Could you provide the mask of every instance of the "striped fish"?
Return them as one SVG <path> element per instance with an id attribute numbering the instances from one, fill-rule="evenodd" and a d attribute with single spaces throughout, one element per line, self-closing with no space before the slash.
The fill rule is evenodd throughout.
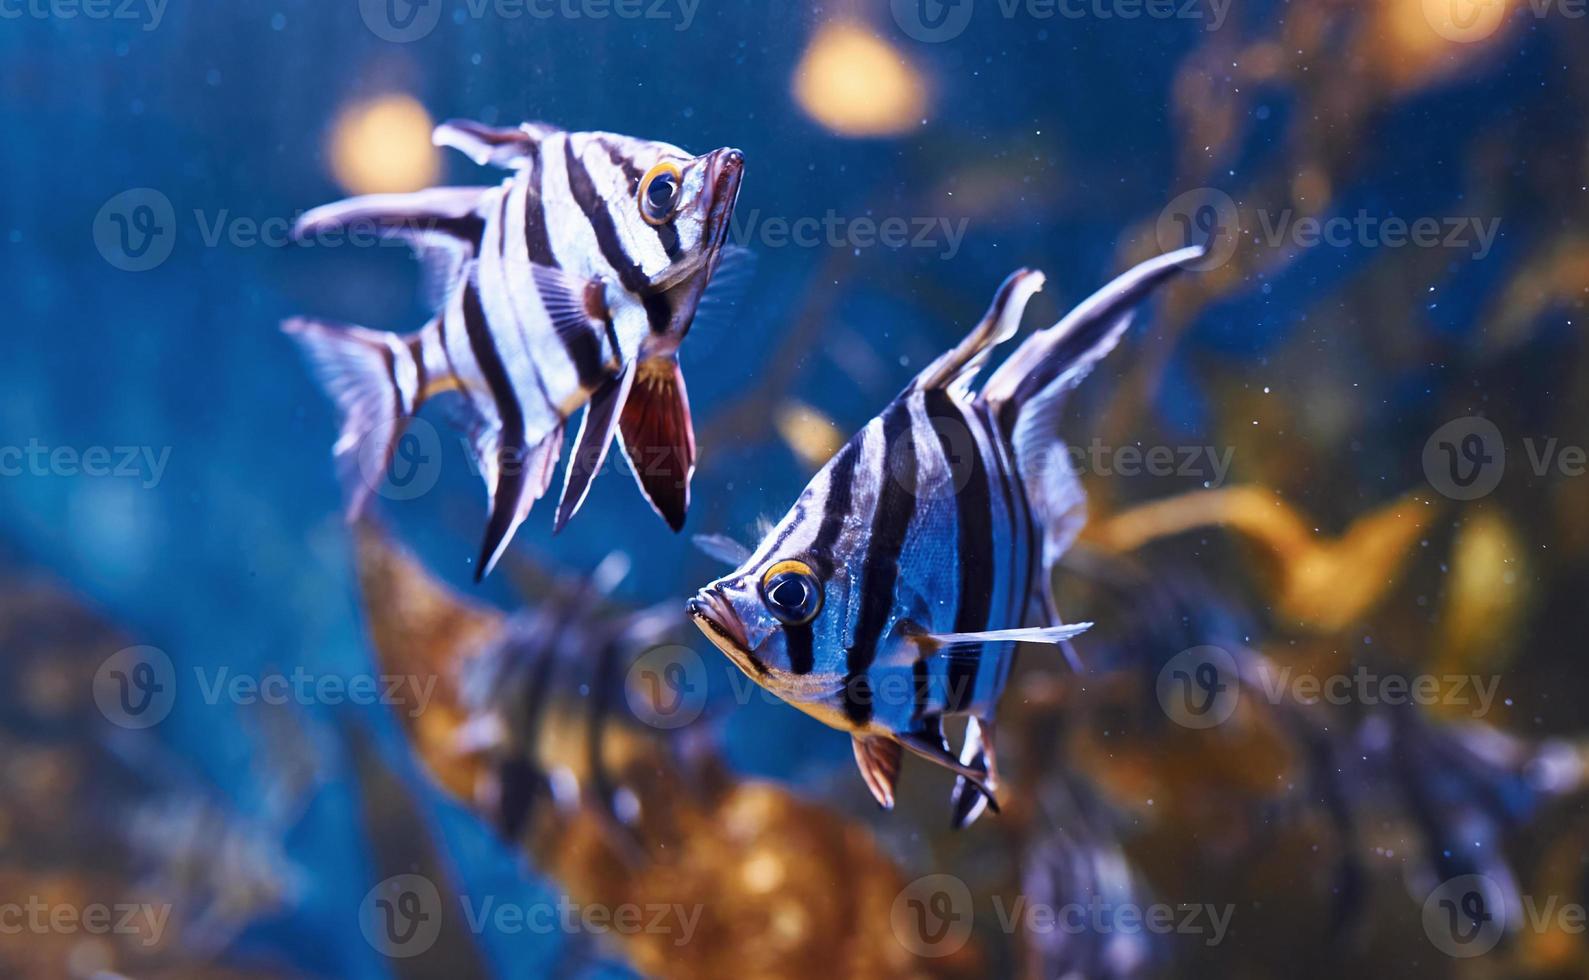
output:
<path id="1" fill-rule="evenodd" d="M 878 803 L 890 808 L 904 748 L 958 773 L 952 803 L 954 825 L 964 827 L 992 803 L 997 786 L 993 715 L 1019 643 L 1062 645 L 1091 624 L 1063 625 L 1050 590 L 1051 571 L 1083 523 L 1084 496 L 1057 429 L 1065 395 L 1121 338 L 1139 301 L 1203 251 L 1192 247 L 1159 257 L 1128 271 L 1053 326 L 1030 336 L 975 394 L 970 388 L 993 347 L 1014 335 L 1027 301 L 1042 286 L 1042 274 L 1023 269 L 1004 282 L 984 319 L 959 345 L 933 362 L 818 473 L 787 514 L 733 573 L 703 588 L 687 606 L 694 622 L 742 671 L 771 692 L 835 728 L 852 733 L 856 764 Z M 942 720 L 966 716 L 966 735 L 958 758 L 945 743 Z M 728 551 L 719 537 L 702 543 L 720 557 Z"/>
<path id="2" fill-rule="evenodd" d="M 297 225 L 300 238 L 338 229 L 365 228 L 410 241 L 439 277 L 441 299 L 436 317 L 416 333 L 400 334 L 298 318 L 283 325 L 304 346 L 312 366 L 342 411 L 342 430 L 333 452 L 350 494 L 349 517 L 357 516 L 392 457 L 405 423 L 430 397 L 460 391 L 470 410 L 472 446 L 489 494 L 489 517 L 475 578 L 488 574 L 537 499 L 547 491 L 561 453 L 566 419 L 585 408 L 555 521 L 559 531 L 579 508 L 616 434 L 648 502 L 676 531 L 683 525 L 695 459 L 694 432 L 676 353 L 723 251 L 743 173 L 743 154 L 729 147 L 696 158 L 672 145 L 605 133 L 567 133 L 539 123 L 501 129 L 455 120 L 437 128 L 435 142 L 514 173 L 498 186 L 435 188 L 411 194 L 364 196 L 310 211 Z"/>

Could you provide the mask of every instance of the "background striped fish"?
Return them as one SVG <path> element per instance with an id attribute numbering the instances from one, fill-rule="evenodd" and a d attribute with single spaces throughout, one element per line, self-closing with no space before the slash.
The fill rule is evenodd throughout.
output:
<path id="1" fill-rule="evenodd" d="M 357 516 L 384 475 L 406 422 L 427 400 L 443 392 L 460 391 L 472 413 L 471 439 L 489 495 L 489 519 L 475 578 L 487 575 L 551 479 L 562 450 L 565 421 L 582 405 L 586 409 L 566 476 L 555 529 L 576 513 L 616 433 L 646 498 L 676 531 L 683 524 L 695 458 L 693 429 L 676 353 L 721 256 L 743 173 L 743 154 L 727 147 L 696 158 L 669 144 L 604 133 L 567 133 L 539 123 L 503 130 L 455 120 L 436 129 L 435 142 L 459 149 L 476 161 L 516 171 L 498 186 L 436 188 L 412 194 L 364 196 L 311 211 L 298 225 L 300 237 L 357 225 L 412 241 L 440 277 L 442 301 L 435 319 L 413 334 L 397 334 L 300 318 L 283 326 L 302 343 L 316 372 L 342 411 L 342 430 L 333 452 L 350 495 L 349 516 Z"/>
<path id="2" fill-rule="evenodd" d="M 1053 326 L 1028 338 L 974 396 L 969 389 L 994 346 L 1014 335 L 1026 303 L 1042 285 L 1042 274 L 1023 269 L 1004 282 L 983 321 L 956 347 L 932 363 L 817 474 L 790 511 L 735 572 L 705 587 L 689 604 L 689 613 L 706 635 L 748 675 L 774 693 L 829 725 L 852 733 L 857 765 L 879 804 L 891 808 L 903 748 L 958 772 L 952 805 L 957 827 L 973 821 L 992 800 L 997 785 L 993 717 L 1018 642 L 1061 644 L 1090 625 L 1063 625 L 1051 595 L 1051 571 L 1083 522 L 1084 496 L 1057 429 L 1065 394 L 1113 347 L 1129 324 L 1133 309 L 1150 291 L 1204 253 L 1192 247 L 1153 259 L 1125 273 Z M 948 716 L 967 716 L 967 733 L 958 759 L 946 746 L 941 721 Z"/>

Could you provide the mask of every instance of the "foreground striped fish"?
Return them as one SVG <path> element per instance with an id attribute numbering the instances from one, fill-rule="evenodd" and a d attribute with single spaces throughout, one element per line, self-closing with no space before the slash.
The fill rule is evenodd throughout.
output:
<path id="1" fill-rule="evenodd" d="M 558 531 L 579 508 L 616 430 L 644 495 L 676 531 L 684 522 L 695 452 L 691 418 L 676 353 L 723 251 L 744 168 L 742 154 L 728 147 L 695 158 L 674 146 L 603 133 L 566 133 L 538 123 L 500 130 L 458 120 L 438 127 L 434 141 L 517 173 L 497 186 L 437 188 L 411 194 L 366 196 L 316 209 L 299 222 L 299 237 L 357 226 L 410 240 L 439 270 L 444 297 L 436 318 L 407 336 L 296 318 L 284 327 L 301 342 L 344 417 L 335 452 L 356 517 L 372 488 L 359 473 L 385 473 L 407 418 L 436 393 L 460 390 L 473 410 L 472 441 L 490 496 L 490 515 L 475 578 L 487 575 L 552 477 L 562 446 L 565 420 L 585 405 L 576 449 L 568 465 L 555 526 Z"/>
<path id="2" fill-rule="evenodd" d="M 1027 301 L 1042 285 L 1042 274 L 1021 270 L 1004 282 L 984 320 L 955 348 L 933 362 L 819 472 L 788 514 L 734 573 L 705 587 L 688 605 L 697 626 L 745 673 L 770 691 L 829 725 L 852 733 L 856 763 L 878 803 L 891 808 L 903 747 L 959 774 L 951 803 L 955 826 L 968 825 L 991 802 L 997 785 L 993 717 L 1017 643 L 1062 644 L 1091 624 L 1062 625 L 1051 594 L 1051 571 L 1083 522 L 1084 494 L 1057 431 L 1065 394 L 1118 342 L 1137 303 L 1203 251 L 1189 247 L 1139 265 L 1084 302 L 1057 324 L 1028 338 L 974 396 L 969 389 L 993 346 L 1014 335 Z M 942 718 L 968 716 L 964 745 L 957 759 L 945 745 Z M 722 556 L 722 538 L 703 543 Z"/>

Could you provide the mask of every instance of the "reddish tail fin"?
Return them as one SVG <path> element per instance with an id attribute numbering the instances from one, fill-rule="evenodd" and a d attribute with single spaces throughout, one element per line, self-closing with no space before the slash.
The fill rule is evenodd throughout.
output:
<path id="1" fill-rule="evenodd" d="M 419 334 L 407 336 L 299 318 L 285 322 L 282 329 L 301 345 L 318 380 L 338 406 L 341 414 L 340 431 L 333 452 L 340 478 L 348 494 L 347 512 L 350 522 L 361 514 L 371 493 L 381 486 L 406 422 L 422 402 L 423 370 L 419 360 Z"/>

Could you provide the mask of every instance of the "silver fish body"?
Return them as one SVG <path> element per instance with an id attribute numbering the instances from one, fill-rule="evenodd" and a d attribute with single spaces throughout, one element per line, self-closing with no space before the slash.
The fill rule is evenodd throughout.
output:
<path id="1" fill-rule="evenodd" d="M 437 188 L 410 194 L 365 196 L 311 211 L 299 224 L 300 236 L 359 225 L 411 241 L 439 271 L 443 295 L 437 317 L 416 333 L 403 335 L 302 319 L 287 322 L 344 416 L 334 453 L 350 490 L 349 516 L 357 516 L 392 455 L 405 422 L 432 396 L 460 391 L 470 409 L 473 449 L 489 494 L 490 513 L 476 578 L 487 575 L 536 500 L 546 493 L 561 454 L 565 423 L 582 406 L 585 410 L 576 449 L 568 464 L 555 528 L 560 529 L 578 509 L 615 436 L 625 449 L 644 495 L 675 530 L 683 524 L 695 455 L 693 432 L 677 352 L 724 249 L 744 167 L 741 152 L 727 147 L 696 158 L 675 146 L 606 133 L 569 133 L 536 123 L 503 130 L 455 121 L 438 128 L 435 141 L 515 172 L 498 186 Z"/>
<path id="2" fill-rule="evenodd" d="M 962 343 L 936 360 L 829 462 L 740 568 L 703 589 L 688 606 L 693 619 L 713 642 L 756 682 L 818 719 L 853 735 L 857 764 L 878 802 L 891 807 L 903 748 L 959 773 L 953 804 L 956 825 L 968 824 L 992 801 L 997 784 L 992 718 L 1018 643 L 1063 644 L 1087 626 L 1062 624 L 1050 592 L 1051 571 L 1083 523 L 1084 495 L 1056 427 L 1066 394 L 1117 341 L 1130 323 L 1132 310 L 1151 290 L 1202 253 L 1188 248 L 1142 264 L 1117 279 L 1054 326 L 1033 335 L 973 394 L 971 386 L 993 347 L 1015 333 L 1027 300 L 1042 286 L 1042 275 L 1025 269 L 1005 280 L 984 319 Z M 959 758 L 947 751 L 941 721 L 958 715 L 969 719 Z"/>

